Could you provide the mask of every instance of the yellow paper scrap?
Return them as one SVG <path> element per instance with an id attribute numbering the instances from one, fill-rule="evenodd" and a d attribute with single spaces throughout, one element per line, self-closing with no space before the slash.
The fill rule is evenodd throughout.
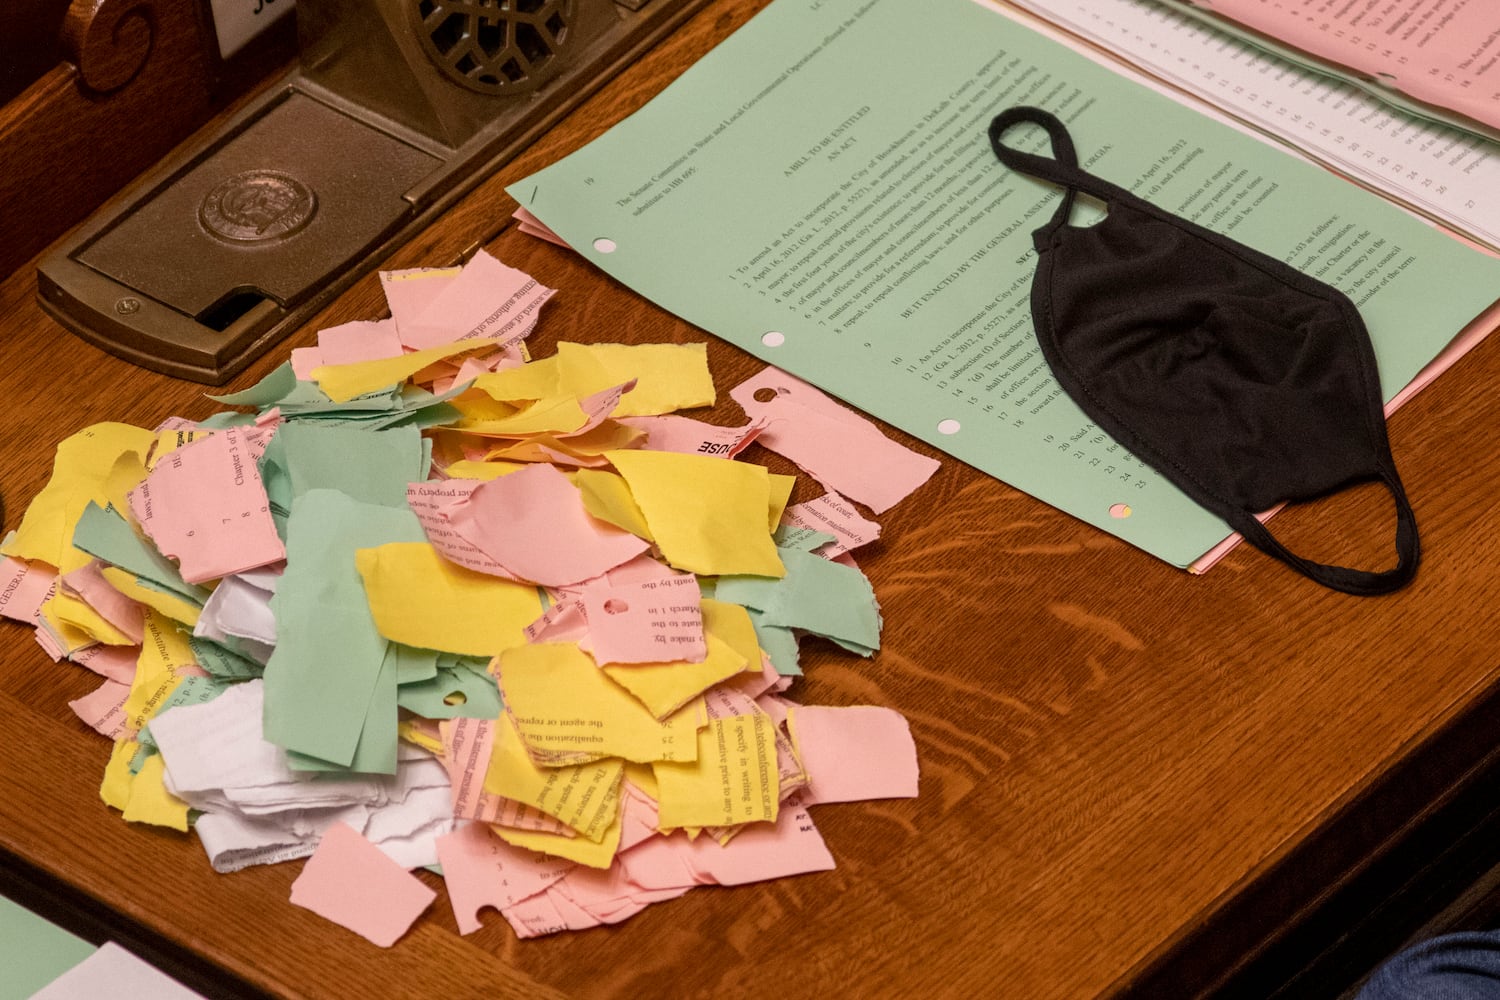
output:
<path id="1" fill-rule="evenodd" d="M 186 668 L 196 667 L 196 661 L 186 638 L 169 619 L 154 612 L 146 612 L 144 628 L 144 637 L 130 691 L 122 708 L 128 730 L 132 733 L 139 732 L 150 720 L 187 674 Z"/>
<path id="2" fill-rule="evenodd" d="M 177 596 L 143 584 L 132 574 L 117 567 L 103 566 L 100 571 L 108 583 L 127 597 L 149 608 L 162 616 L 192 627 L 197 624 L 201 611 L 199 607 Z"/>
<path id="3" fill-rule="evenodd" d="M 727 644 L 711 636 L 706 636 L 707 655 L 702 662 L 670 662 L 604 666 L 602 670 L 613 681 L 629 692 L 657 718 L 662 718 L 678 709 L 710 687 L 743 671 L 746 661 Z"/>
<path id="4" fill-rule="evenodd" d="M 780 525 L 785 509 L 789 502 L 796 482 L 796 476 L 769 473 L 770 499 L 768 510 L 768 521 L 769 529 L 773 534 Z"/>
<path id="5" fill-rule="evenodd" d="M 114 744 L 109 761 L 105 769 L 100 789 L 100 798 L 107 805 L 122 812 L 129 802 L 130 790 L 134 777 L 129 768 L 141 745 L 133 738 L 120 739 Z"/>
<path id="6" fill-rule="evenodd" d="M 467 459 L 451 463 L 444 471 L 450 478 L 468 479 L 484 481 L 495 479 L 527 467 L 531 463 L 494 460 L 479 461 Z"/>
<path id="7" fill-rule="evenodd" d="M 700 603 L 705 632 L 725 642 L 747 661 L 745 672 L 760 672 L 762 655 L 750 615 L 743 606 L 704 597 Z"/>
<path id="8" fill-rule="evenodd" d="M 123 815 L 124 820 L 174 828 L 185 833 L 188 829 L 188 805 L 166 790 L 163 779 L 165 762 L 160 754 L 152 754 L 133 777 Z"/>
<path id="9" fill-rule="evenodd" d="M 387 358 L 336 365 L 322 365 L 314 369 L 310 376 L 333 402 L 345 402 L 361 395 L 377 391 L 402 382 L 433 363 L 459 355 L 495 347 L 499 342 L 491 338 L 472 338 Z"/>
<path id="10" fill-rule="evenodd" d="M 626 480 L 665 559 L 674 567 L 705 575 L 735 574 L 780 577 L 785 575 L 767 520 L 772 501 L 768 470 L 759 465 L 693 454 L 626 450 L 610 452 L 607 457 Z"/>
<path id="11" fill-rule="evenodd" d="M 130 513 L 129 492 L 137 487 L 147 476 L 148 470 L 142 459 L 142 455 L 134 451 L 126 451 L 116 457 L 104 481 L 102 489 L 109 505 L 129 519 Z"/>
<path id="12" fill-rule="evenodd" d="M 618 810 L 611 824 L 597 842 L 584 837 L 568 837 L 553 833 L 523 830 L 499 825 L 490 825 L 490 829 L 503 840 L 520 849 L 561 857 L 581 865 L 598 869 L 608 869 L 612 864 L 620 843 L 623 826 L 623 810 Z"/>
<path id="13" fill-rule="evenodd" d="M 415 718 L 408 718 L 399 722 L 397 727 L 398 737 L 441 758 L 445 750 L 444 743 L 438 734 L 429 730 L 428 721 Z"/>
<path id="14" fill-rule="evenodd" d="M 641 791 L 654 801 L 659 797 L 659 791 L 652 765 L 631 762 L 627 762 L 625 766 L 624 779 Z"/>
<path id="15" fill-rule="evenodd" d="M 507 438 L 498 446 L 485 453 L 485 460 L 505 460 L 519 462 L 549 462 L 568 465 L 601 466 L 608 462 L 603 456 L 611 450 L 636 447 L 646 436 L 646 432 L 609 420 L 591 429 L 574 435 L 535 434 L 520 438 Z"/>
<path id="16" fill-rule="evenodd" d="M 159 672 L 164 668 L 198 664 L 190 643 L 190 636 L 178 627 L 178 623 L 168 616 L 148 611 L 144 617 L 142 650 L 138 659 L 138 672 Z"/>
<path id="17" fill-rule="evenodd" d="M 356 560 L 377 629 L 387 639 L 412 646 L 476 656 L 492 656 L 509 647 L 526 642 L 523 630 L 544 611 L 536 587 L 463 568 L 441 557 L 429 543 L 393 543 L 357 551 Z"/>
<path id="18" fill-rule="evenodd" d="M 599 841 L 614 821 L 621 805 L 620 784 L 623 773 L 623 762 L 616 758 L 556 768 L 540 768 L 532 761 L 512 720 L 504 712 L 494 727 L 494 741 L 483 787 L 486 792 L 531 806 L 554 817 L 589 840 Z"/>
<path id="19" fill-rule="evenodd" d="M 28 507 L 15 533 L 0 549 L 0 554 L 30 561 L 39 561 L 65 572 L 82 564 L 73 553 L 71 538 L 78 519 L 90 500 L 103 504 L 110 502 L 104 486 L 117 458 L 126 452 L 146 453 L 155 437 L 151 431 L 120 423 L 101 423 L 92 425 L 62 441 L 57 448 L 51 479 Z"/>
<path id="20" fill-rule="evenodd" d="M 617 474 L 603 470 L 581 469 L 576 473 L 573 481 L 579 490 L 586 510 L 591 516 L 620 528 L 648 541 L 653 541 L 649 527 L 625 480 Z"/>
<path id="21" fill-rule="evenodd" d="M 108 645 L 134 645 L 134 641 L 117 628 L 84 601 L 58 589 L 42 606 L 41 612 L 53 630 L 63 641 L 67 650 L 71 652 L 96 642 Z"/>
<path id="22" fill-rule="evenodd" d="M 610 757 L 641 762 L 664 760 L 693 760 L 697 751 L 696 733 L 703 713 L 701 702 L 695 702 L 661 720 L 596 667 L 591 657 L 572 643 L 538 643 L 507 650 L 498 658 L 502 698 L 533 760 L 546 765 L 579 763 Z"/>
<path id="23" fill-rule="evenodd" d="M 559 342 L 557 349 L 562 387 L 581 397 L 636 379 L 636 386 L 625 395 L 615 412 L 616 416 L 639 416 L 664 414 L 687 408 L 712 406 L 716 398 L 714 384 L 708 367 L 706 344 L 586 344 Z"/>
<path id="24" fill-rule="evenodd" d="M 511 414 L 503 416 L 493 415 L 494 403 L 481 400 L 455 400 L 453 405 L 466 415 L 452 426 L 458 429 L 473 434 L 484 436 L 518 437 L 537 434 L 566 434 L 579 430 L 589 420 L 577 399 L 570 395 L 545 397 L 523 406 Z"/>
<path id="25" fill-rule="evenodd" d="M 530 402 L 563 394 L 564 390 L 560 387 L 558 362 L 556 356 L 537 360 L 527 364 L 480 375 L 474 381 L 472 389 L 502 403 Z"/>
<path id="26" fill-rule="evenodd" d="M 691 763 L 659 763 L 652 765 L 658 782 L 659 827 L 664 830 L 680 827 L 724 827 L 750 822 L 775 821 L 778 812 L 779 794 L 774 722 L 766 713 L 758 712 L 715 719 L 699 734 L 698 761 Z"/>

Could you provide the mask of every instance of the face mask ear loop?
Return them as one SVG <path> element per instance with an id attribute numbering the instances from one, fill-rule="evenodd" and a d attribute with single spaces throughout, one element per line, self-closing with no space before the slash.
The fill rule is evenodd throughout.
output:
<path id="1" fill-rule="evenodd" d="M 1420 546 L 1414 512 L 1400 480 L 1393 469 L 1384 469 L 1377 478 L 1387 487 L 1396 505 L 1397 523 L 1395 543 L 1398 559 L 1397 566 L 1385 571 L 1369 571 L 1318 563 L 1296 555 L 1282 545 L 1258 519 L 1247 515 L 1237 524 L 1231 523 L 1244 537 L 1257 547 L 1319 583 L 1332 589 L 1357 596 L 1372 596 L 1388 593 L 1400 588 L 1414 577 L 1420 560 Z"/>
<path id="2" fill-rule="evenodd" d="M 1062 200 L 1050 221 L 1034 232 L 1034 243 L 1039 251 L 1043 249 L 1057 229 L 1068 224 L 1074 199 L 1080 187 L 1087 190 L 1093 179 L 1079 169 L 1076 150 L 1066 127 L 1058 118 L 1040 108 L 1021 106 L 1007 109 L 993 119 L 989 129 L 989 137 L 993 151 L 1002 164 L 1016 171 L 1055 182 L 1065 186 Z M 1049 134 L 1053 159 L 1005 146 L 1002 141 L 1003 133 L 1013 126 L 1022 123 L 1037 124 Z"/>

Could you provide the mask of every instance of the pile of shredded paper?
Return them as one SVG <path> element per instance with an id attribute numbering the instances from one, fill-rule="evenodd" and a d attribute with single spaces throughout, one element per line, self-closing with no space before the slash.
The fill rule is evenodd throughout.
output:
<path id="1" fill-rule="evenodd" d="M 0 548 L 0 614 L 33 625 L 43 649 L 104 678 L 73 710 L 113 744 L 99 794 L 128 820 L 194 831 L 218 872 L 307 857 L 290 899 L 387 946 L 395 942 L 436 896 L 411 869 L 439 866 L 461 932 L 478 930 L 481 907 L 496 906 L 521 938 L 614 922 L 699 885 L 732 885 L 834 867 L 807 809 L 816 804 L 916 795 L 918 763 L 905 719 L 889 708 L 798 705 L 783 696 L 798 673 L 798 641 L 818 635 L 861 657 L 876 652 L 882 625 L 873 589 L 847 553 L 880 533 L 850 499 L 879 515 L 930 477 L 936 466 L 811 387 L 770 368 L 730 393 L 750 415 L 746 426 L 722 427 L 676 413 L 715 404 L 705 345 L 559 344 L 553 357 L 530 359 L 524 344 L 552 290 L 483 253 L 463 267 L 382 273 L 391 317 L 332 328 L 253 388 L 214 399 L 233 408 L 198 423 L 171 418 L 155 429 L 97 423 L 61 442 L 50 481 Z M 788 508 L 794 480 L 737 457 L 752 439 L 789 458 L 828 492 Z"/>

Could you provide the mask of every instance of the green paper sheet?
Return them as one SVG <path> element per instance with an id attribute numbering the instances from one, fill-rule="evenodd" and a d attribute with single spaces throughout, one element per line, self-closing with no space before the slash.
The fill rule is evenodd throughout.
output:
<path id="1" fill-rule="evenodd" d="M 639 112 L 575 154 L 507 189 L 520 203 L 606 272 L 691 322 L 927 441 L 969 464 L 1179 566 L 1187 566 L 1230 532 L 1090 423 L 1053 380 L 1036 344 L 1028 305 L 1035 257 L 1030 234 L 1052 214 L 1058 189 L 1002 168 L 988 146 L 987 127 L 996 113 L 1017 103 L 1042 106 L 1067 121 L 1086 170 L 1336 285 L 1358 304 L 1373 337 L 1386 399 L 1407 384 L 1500 290 L 1500 263 L 1470 250 L 1352 184 L 1133 82 L 971 0 L 929 0 L 917 9 L 902 0 L 777 0 Z M 1045 137 L 1018 129 L 1007 141 L 1040 152 Z M 1075 211 L 1075 225 L 1099 216 L 1085 205 Z"/>

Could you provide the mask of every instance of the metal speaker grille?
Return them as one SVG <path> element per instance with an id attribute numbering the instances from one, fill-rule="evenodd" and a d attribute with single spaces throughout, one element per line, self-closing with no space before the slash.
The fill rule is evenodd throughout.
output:
<path id="1" fill-rule="evenodd" d="M 573 0 L 412 0 L 410 9 L 417 24 L 419 37 L 426 54 L 444 74 L 465 87 L 486 94 L 508 94 L 530 88 L 545 79 L 567 41 L 573 16 Z"/>

